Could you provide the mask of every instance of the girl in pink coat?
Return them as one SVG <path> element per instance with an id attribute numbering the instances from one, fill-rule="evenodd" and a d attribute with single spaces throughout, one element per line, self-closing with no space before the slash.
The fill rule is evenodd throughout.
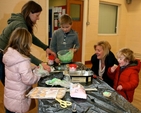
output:
<path id="1" fill-rule="evenodd" d="M 32 38 L 31 35 L 26 29 L 22 28 L 16 28 L 18 29 L 14 30 L 10 38 L 8 45 L 4 51 L 3 62 L 5 65 L 5 74 L 6 74 L 5 78 L 4 97 L 4 105 L 9 111 L 17 113 L 24 113 L 28 111 L 30 106 L 31 100 L 31 99 L 25 97 L 25 92 L 29 90 L 33 84 L 37 83 L 40 78 L 39 76 L 35 76 L 32 71 L 30 59 L 29 57 L 30 53 L 30 47 L 32 42 Z"/>
<path id="2" fill-rule="evenodd" d="M 141 64 L 139 60 L 135 59 L 134 54 L 133 56 L 133 51 L 127 48 L 124 48 L 120 50 L 117 55 L 119 64 L 118 66 L 116 65 L 113 66 L 108 69 L 108 75 L 112 80 L 113 78 L 114 84 L 113 88 L 126 99 L 130 102 L 134 101 L 133 100 L 134 93 L 135 89 L 138 85 L 139 81 L 139 73 L 141 66 Z"/>

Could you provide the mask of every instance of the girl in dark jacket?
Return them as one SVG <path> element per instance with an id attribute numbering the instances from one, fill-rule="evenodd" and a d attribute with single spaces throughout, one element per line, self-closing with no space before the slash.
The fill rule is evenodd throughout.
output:
<path id="1" fill-rule="evenodd" d="M 138 74 L 140 70 L 141 66 L 140 60 L 135 59 L 134 54 L 133 56 L 133 51 L 127 48 L 124 48 L 120 50 L 117 55 L 119 64 L 118 66 L 116 65 L 113 66 L 108 69 L 108 76 L 114 81 L 114 85 L 113 88 L 126 99 L 130 102 L 134 101 L 133 100 L 133 97 L 135 89 L 138 85 L 139 81 L 139 74 Z"/>
<path id="2" fill-rule="evenodd" d="M 112 87 L 113 87 L 113 81 L 109 78 L 107 74 L 108 68 L 114 65 L 114 64 L 118 64 L 118 62 L 114 55 L 110 50 L 111 48 L 110 44 L 106 41 L 102 41 L 98 42 L 95 46 L 94 44 L 95 53 L 91 58 L 92 68 L 91 68 L 94 73 L 94 77 L 98 77 L 104 81 Z"/>

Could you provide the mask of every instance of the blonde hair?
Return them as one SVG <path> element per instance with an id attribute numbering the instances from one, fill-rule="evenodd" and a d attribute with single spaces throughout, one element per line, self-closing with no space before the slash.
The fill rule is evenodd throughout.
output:
<path id="1" fill-rule="evenodd" d="M 72 21 L 71 17 L 67 14 L 65 14 L 61 16 L 60 19 L 60 25 L 67 24 L 68 24 L 72 25 Z"/>
<path id="2" fill-rule="evenodd" d="M 32 37 L 30 33 L 27 29 L 23 28 L 18 28 L 14 30 L 11 35 L 7 46 L 4 51 L 4 54 L 7 50 L 9 46 L 10 47 L 16 50 L 20 53 L 25 55 L 28 56 L 30 55 L 30 51 L 31 51 L 30 47 L 32 43 Z"/>
<path id="3" fill-rule="evenodd" d="M 124 56 L 126 58 L 123 60 L 129 60 L 127 61 L 131 62 L 135 61 L 134 53 L 131 49 L 127 48 L 123 48 L 120 50 L 119 51 L 117 54 L 117 58 L 118 57 Z"/>
<path id="4" fill-rule="evenodd" d="M 104 52 L 104 57 L 106 57 L 109 53 L 109 52 L 111 49 L 111 44 L 110 46 L 109 42 L 105 41 L 100 41 L 95 45 L 94 46 L 95 51 L 97 46 L 101 46 Z"/>

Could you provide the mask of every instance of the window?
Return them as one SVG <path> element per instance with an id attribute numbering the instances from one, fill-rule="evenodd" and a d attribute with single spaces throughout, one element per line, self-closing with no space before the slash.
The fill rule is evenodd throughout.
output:
<path id="1" fill-rule="evenodd" d="M 116 30 L 117 26 L 117 20 L 118 10 L 118 6 L 114 5 L 104 4 L 105 3 L 100 3 L 99 8 L 99 18 L 98 29 L 98 33 L 101 34 L 116 34 L 117 32 L 117 28 Z"/>
<path id="2" fill-rule="evenodd" d="M 70 7 L 70 15 L 72 19 L 72 20 L 79 21 L 80 21 L 80 5 L 75 4 L 71 4 Z"/>

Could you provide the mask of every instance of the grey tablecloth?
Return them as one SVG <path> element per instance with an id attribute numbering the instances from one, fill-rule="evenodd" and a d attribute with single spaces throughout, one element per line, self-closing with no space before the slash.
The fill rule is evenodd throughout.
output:
<path id="1" fill-rule="evenodd" d="M 76 107 L 77 113 L 141 113 L 141 111 L 135 107 L 121 96 L 122 95 L 117 94 L 117 92 L 109 86 L 103 81 L 98 79 L 93 79 L 93 80 L 92 84 L 88 85 L 85 85 L 86 88 L 96 88 L 99 90 L 97 91 L 87 91 L 87 99 L 85 100 L 86 99 L 71 98 L 69 92 L 67 92 L 63 99 L 64 100 L 70 101 L 74 104 L 72 105 L 76 104 Z M 38 102 L 39 102 L 38 107 L 38 113 L 72 113 L 72 106 L 70 106 L 66 108 L 65 109 L 60 107 L 59 103 L 55 100 L 40 99 Z M 46 87 L 50 87 L 45 84 L 45 82 L 46 80 L 51 79 L 54 77 L 56 77 L 62 79 L 63 77 L 62 73 L 56 73 L 56 74 L 49 77 L 47 77 L 43 78 L 39 81 L 38 86 Z M 106 91 L 108 91 L 112 93 L 111 97 L 108 98 L 103 96 L 103 92 Z"/>

